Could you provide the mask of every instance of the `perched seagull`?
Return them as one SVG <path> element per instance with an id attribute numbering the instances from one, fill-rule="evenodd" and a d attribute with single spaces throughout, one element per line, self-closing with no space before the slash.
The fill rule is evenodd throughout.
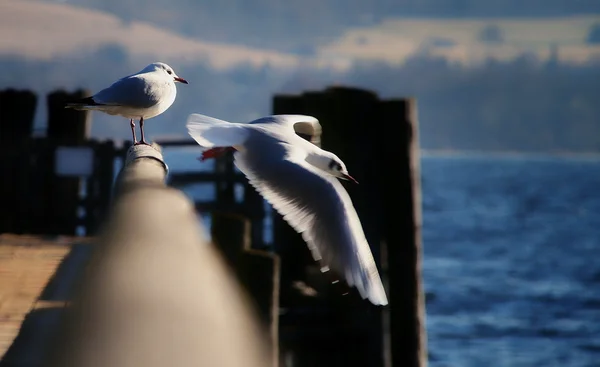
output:
<path id="1" fill-rule="evenodd" d="M 112 115 L 119 115 L 129 119 L 134 144 L 147 144 L 144 134 L 144 120 L 157 116 L 164 112 L 172 105 L 175 100 L 177 92 L 175 82 L 189 84 L 186 80 L 176 75 L 170 66 L 161 62 L 156 62 L 147 66 L 138 73 L 130 75 L 118 80 L 110 86 L 90 97 L 67 103 L 66 108 L 73 108 L 79 110 L 97 110 Z M 137 142 L 134 120 L 140 120 L 141 141 Z"/>
<path id="2" fill-rule="evenodd" d="M 297 232 L 301 233 L 316 261 L 321 261 L 323 271 L 331 269 L 345 277 L 347 284 L 356 287 L 363 299 L 368 298 L 374 305 L 386 305 L 388 301 L 377 268 L 357 214 L 349 196 L 337 178 L 356 182 L 349 174 L 344 163 L 333 153 L 326 151 L 296 135 L 294 127 L 307 131 L 320 131 L 320 124 L 315 117 L 300 115 L 277 115 L 265 117 L 248 123 L 232 123 L 199 114 L 190 114 L 187 123 L 188 132 L 204 150 L 201 160 L 213 158 L 228 151 L 234 150 L 235 165 L 245 174 L 251 184 L 283 217 Z"/>

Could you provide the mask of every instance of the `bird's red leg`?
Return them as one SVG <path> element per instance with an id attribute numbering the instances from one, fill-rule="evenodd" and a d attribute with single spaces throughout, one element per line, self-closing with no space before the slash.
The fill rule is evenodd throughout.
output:
<path id="1" fill-rule="evenodd" d="M 133 140 L 133 144 L 135 145 L 138 144 L 135 132 L 135 124 L 133 120 L 134 119 L 130 119 L 130 125 L 132 133 Z"/>
<path id="2" fill-rule="evenodd" d="M 150 145 L 145 141 L 144 128 L 144 120 L 142 116 L 140 119 L 140 123 L 141 139 L 139 143 L 138 144 Z"/>
<path id="3" fill-rule="evenodd" d="M 203 161 L 208 160 L 206 159 L 216 158 L 221 156 L 230 151 L 235 151 L 235 148 L 231 147 L 216 147 L 207 150 L 203 152 L 202 153 L 201 157 L 198 158 L 198 160 Z"/>

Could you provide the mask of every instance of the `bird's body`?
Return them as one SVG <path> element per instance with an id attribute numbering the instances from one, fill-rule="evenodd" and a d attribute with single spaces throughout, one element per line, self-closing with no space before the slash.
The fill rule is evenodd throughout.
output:
<path id="1" fill-rule="evenodd" d="M 297 232 L 301 233 L 315 259 L 321 261 L 324 270 L 331 269 L 345 278 L 348 284 L 356 287 L 363 298 L 368 298 L 373 304 L 387 305 L 387 298 L 368 243 L 363 232 L 360 221 L 349 196 L 337 178 L 354 180 L 348 173 L 342 161 L 336 156 L 303 139 L 295 133 L 294 126 L 300 125 L 304 131 L 320 131 L 318 120 L 311 116 L 295 115 L 275 115 L 256 120 L 247 124 L 229 123 L 206 116 L 194 114 L 189 116 L 187 128 L 190 134 L 200 145 L 209 151 L 229 147 L 235 149 L 235 164 L 246 176 L 251 184 L 283 217 Z"/>
<path id="2" fill-rule="evenodd" d="M 163 113 L 174 103 L 177 93 L 175 82 L 181 82 L 187 84 L 186 80 L 178 77 L 169 66 L 163 63 L 152 63 L 139 72 L 125 77 L 118 80 L 108 87 L 89 97 L 66 104 L 66 107 L 81 110 L 96 110 L 112 115 L 122 116 L 130 120 L 134 143 L 136 143 L 134 120 L 140 120 L 140 127 L 142 135 L 141 143 L 145 143 L 143 127 L 144 120 L 155 117 Z"/>
<path id="3" fill-rule="evenodd" d="M 82 104 L 76 104 L 73 108 L 96 110 L 112 115 L 118 115 L 130 119 L 138 119 L 143 118 L 146 120 L 161 114 L 169 108 L 175 100 L 177 91 L 174 83 L 165 80 L 161 80 L 151 73 L 145 73 L 143 74 L 136 74 L 120 79 L 107 88 L 103 89 L 88 99 L 84 99 Z M 137 96 L 145 96 L 142 98 L 137 98 Z"/>

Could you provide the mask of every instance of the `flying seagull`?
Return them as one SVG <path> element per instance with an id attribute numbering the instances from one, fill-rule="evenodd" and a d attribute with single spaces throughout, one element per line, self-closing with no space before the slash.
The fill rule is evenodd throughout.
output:
<path id="1" fill-rule="evenodd" d="M 374 305 L 386 305 L 388 301 L 373 257 L 358 216 L 348 194 L 337 178 L 357 182 L 350 176 L 344 163 L 334 154 L 324 150 L 295 134 L 295 125 L 305 131 L 320 131 L 320 125 L 316 117 L 300 115 L 276 115 L 264 117 L 249 123 L 231 123 L 200 114 L 190 114 L 187 123 L 188 132 L 204 150 L 202 159 L 213 158 L 229 150 L 234 150 L 235 165 L 243 172 L 251 184 L 283 217 L 297 232 L 301 233 L 315 260 L 320 261 L 324 272 L 330 269 L 343 276 L 348 284 L 356 287 L 363 299 L 368 298 Z"/>

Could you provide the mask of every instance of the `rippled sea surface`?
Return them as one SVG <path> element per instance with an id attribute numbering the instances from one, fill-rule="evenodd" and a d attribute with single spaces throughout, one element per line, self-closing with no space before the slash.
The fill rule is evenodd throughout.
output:
<path id="1" fill-rule="evenodd" d="M 550 158 L 524 158 L 465 157 L 443 158 L 427 157 L 421 161 L 423 201 L 423 275 L 427 298 L 427 326 L 430 367 L 460 366 L 600 366 L 600 161 Z"/>
<path id="2" fill-rule="evenodd" d="M 502 158 L 489 157 L 423 157 L 421 163 L 423 202 L 423 275 L 427 301 L 426 308 L 429 359 L 430 367 L 461 367 L 600 366 L 600 160 L 587 160 L 548 158 Z M 178 154 L 173 150 L 164 155 L 173 171 L 186 170 L 199 165 L 193 158 L 200 154 Z M 188 194 L 197 199 L 210 199 L 215 196 L 212 185 L 186 188 Z M 202 169 L 212 169 L 210 162 L 203 165 Z"/>

